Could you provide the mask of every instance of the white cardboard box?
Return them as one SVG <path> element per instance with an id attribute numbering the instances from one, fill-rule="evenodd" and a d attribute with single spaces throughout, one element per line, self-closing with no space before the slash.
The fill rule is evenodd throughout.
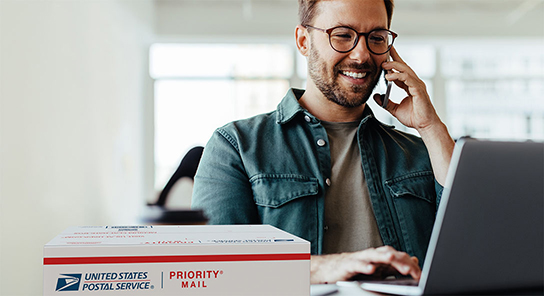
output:
<path id="1" fill-rule="evenodd" d="M 44 272 L 44 295 L 189 295 L 310 295 L 310 242 L 268 225 L 217 225 L 213 226 L 115 226 L 93 227 L 71 227 L 45 245 L 43 266 Z"/>

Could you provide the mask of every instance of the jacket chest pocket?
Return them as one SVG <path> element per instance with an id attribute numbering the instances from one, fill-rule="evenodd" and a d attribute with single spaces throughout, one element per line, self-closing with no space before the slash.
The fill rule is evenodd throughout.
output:
<path id="1" fill-rule="evenodd" d="M 291 174 L 261 174 L 250 179 L 255 203 L 260 206 L 272 208 L 278 208 L 290 202 L 302 197 L 316 195 L 319 191 L 319 187 L 317 178 Z"/>
<path id="2" fill-rule="evenodd" d="M 422 263 L 424 258 L 435 219 L 436 203 L 436 193 L 434 185 L 435 184 L 433 171 L 414 173 L 386 181 L 385 186 L 389 191 L 391 195 L 400 230 L 404 244 L 408 253 L 418 257 Z"/>
<path id="3" fill-rule="evenodd" d="M 287 174 L 283 175 L 273 174 L 267 175 L 260 175 L 250 179 L 255 203 L 262 223 L 272 225 L 290 233 L 312 242 L 312 254 L 317 254 L 317 240 L 318 234 L 317 227 L 318 208 L 319 184 L 317 178 Z"/>

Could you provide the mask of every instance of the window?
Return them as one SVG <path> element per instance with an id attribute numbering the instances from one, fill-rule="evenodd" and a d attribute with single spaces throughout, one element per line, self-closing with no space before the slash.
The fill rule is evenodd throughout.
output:
<path id="1" fill-rule="evenodd" d="M 509 42 L 480 42 L 475 45 L 459 44 L 443 47 L 441 60 L 443 65 L 443 74 L 446 80 L 446 95 L 448 124 L 451 134 L 455 137 L 466 135 L 475 137 L 501 139 L 521 139 L 544 140 L 544 45 L 513 40 Z"/>
<path id="2" fill-rule="evenodd" d="M 274 110 L 289 88 L 289 80 L 293 74 L 294 51 L 291 46 L 279 44 L 154 44 L 150 52 L 150 72 L 155 81 L 155 189 L 162 189 L 179 164 L 182 158 L 189 149 L 198 145 L 204 146 L 216 128 L 234 120 L 245 118 Z"/>

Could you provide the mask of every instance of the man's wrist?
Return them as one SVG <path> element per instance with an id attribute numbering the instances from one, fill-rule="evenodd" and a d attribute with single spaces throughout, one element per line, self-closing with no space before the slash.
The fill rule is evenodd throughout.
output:
<path id="1" fill-rule="evenodd" d="M 336 282 L 338 280 L 343 280 L 345 271 L 341 263 L 343 258 L 349 255 L 349 253 L 337 253 L 339 254 L 316 255 L 312 255 L 311 257 L 310 280 L 311 284 L 327 284 Z"/>
<path id="2" fill-rule="evenodd" d="M 428 151 L 431 162 L 436 179 L 440 185 L 444 185 L 455 142 L 451 137 L 445 124 L 439 120 L 436 124 L 430 125 L 425 128 L 418 130 L 423 141 Z"/>
<path id="3" fill-rule="evenodd" d="M 420 128 L 416 128 L 416 129 L 421 136 L 422 138 L 431 137 L 435 137 L 439 135 L 443 135 L 445 134 L 449 136 L 449 134 L 446 125 L 439 119 L 438 119 L 433 123 L 428 125 Z"/>
<path id="4" fill-rule="evenodd" d="M 310 279 L 310 283 L 313 284 L 322 284 L 327 283 L 323 277 L 323 271 L 322 264 L 323 260 L 327 260 L 324 257 L 328 255 L 313 255 L 311 256 Z"/>

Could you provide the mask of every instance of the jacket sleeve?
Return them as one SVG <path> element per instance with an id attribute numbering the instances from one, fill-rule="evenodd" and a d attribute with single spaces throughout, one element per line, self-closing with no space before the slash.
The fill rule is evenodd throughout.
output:
<path id="1" fill-rule="evenodd" d="M 258 214 L 257 208 L 254 202 L 252 190 L 239 152 L 239 148 L 236 139 L 221 128 L 215 131 L 205 148 L 195 178 L 192 199 L 192 208 L 197 209 L 202 209 L 209 220 L 208 224 L 259 224 L 260 220 Z"/>

